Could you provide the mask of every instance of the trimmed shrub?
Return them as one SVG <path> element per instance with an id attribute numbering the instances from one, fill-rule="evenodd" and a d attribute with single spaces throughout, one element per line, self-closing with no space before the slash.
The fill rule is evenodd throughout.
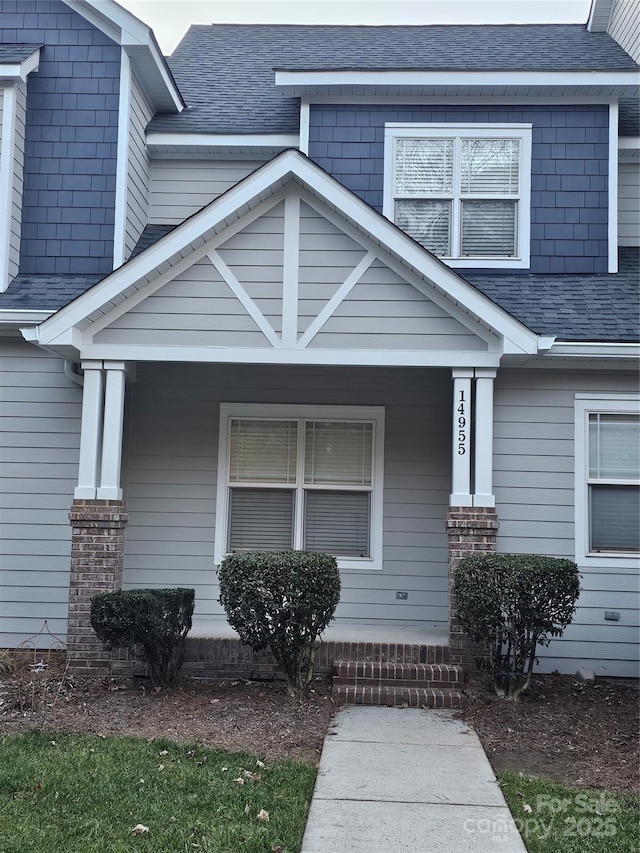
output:
<path id="1" fill-rule="evenodd" d="M 177 680 L 184 658 L 185 639 L 191 627 L 195 593 L 193 589 L 176 588 L 172 589 L 144 589 L 110 592 L 97 595 L 92 600 L 90 615 L 91 625 L 106 649 L 123 648 L 141 652 L 140 657 L 147 665 L 153 688 L 164 688 L 173 686 Z"/>
<path id="2" fill-rule="evenodd" d="M 573 617 L 579 590 L 579 572 L 575 562 L 565 559 L 531 555 L 496 554 L 488 553 L 463 558 L 455 572 L 453 588 L 456 612 L 462 626 L 472 640 L 480 643 L 487 649 L 488 657 L 478 659 L 477 663 L 488 670 L 490 682 L 497 695 L 516 701 L 529 686 L 538 645 L 548 646 L 552 637 L 560 636 Z"/>
<path id="3" fill-rule="evenodd" d="M 331 620 L 340 597 L 340 576 L 335 558 L 321 553 L 289 550 L 285 551 L 257 551 L 228 555 L 219 567 L 220 601 L 225 610 L 229 624 L 239 635 L 241 640 L 256 652 L 269 647 L 285 675 L 289 696 L 299 696 L 313 676 L 313 651 L 315 641 Z"/>

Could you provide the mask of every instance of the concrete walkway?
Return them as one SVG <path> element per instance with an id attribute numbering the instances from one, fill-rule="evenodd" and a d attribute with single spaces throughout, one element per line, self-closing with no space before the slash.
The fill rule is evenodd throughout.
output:
<path id="1" fill-rule="evenodd" d="M 526 849 L 516 828 L 488 760 L 475 733 L 449 711 L 355 706 L 347 706 L 340 710 L 326 738 L 302 847 L 302 853 L 468 853 L 526 853 Z"/>

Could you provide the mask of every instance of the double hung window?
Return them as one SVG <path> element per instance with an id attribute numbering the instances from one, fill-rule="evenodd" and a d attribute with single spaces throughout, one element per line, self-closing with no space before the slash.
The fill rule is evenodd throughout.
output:
<path id="1" fill-rule="evenodd" d="M 631 413 L 591 412 L 588 416 L 588 453 L 589 549 L 591 553 L 610 552 L 638 552 L 640 548 L 640 415 Z"/>
<path id="2" fill-rule="evenodd" d="M 403 125 L 387 124 L 385 141 L 385 215 L 431 252 L 456 266 L 529 266 L 529 249 L 531 144 L 531 127 L 526 125 Z"/>
<path id="3" fill-rule="evenodd" d="M 575 488 L 576 512 L 576 556 L 579 561 L 586 559 L 594 564 L 609 567 L 613 558 L 617 567 L 637 568 L 637 561 L 640 548 L 640 400 L 630 395 L 588 395 L 578 394 L 575 401 L 576 413 L 575 433 L 576 453 Z"/>
<path id="4" fill-rule="evenodd" d="M 380 560 L 381 466 L 383 410 L 375 409 L 314 407 L 305 411 L 291 406 L 237 406 L 224 403 L 221 407 L 220 451 L 221 475 L 219 484 L 216 535 L 216 560 L 226 553 L 247 550 L 303 548 L 333 554 L 343 563 L 370 563 Z"/>

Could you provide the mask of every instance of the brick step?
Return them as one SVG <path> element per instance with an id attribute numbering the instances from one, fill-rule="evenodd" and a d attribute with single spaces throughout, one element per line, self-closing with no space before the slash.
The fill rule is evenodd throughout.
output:
<path id="1" fill-rule="evenodd" d="M 395 682 L 406 684 L 406 686 L 461 686 L 464 682 L 464 672 L 462 667 L 446 663 L 435 664 L 429 663 L 396 663 L 377 661 L 368 662 L 339 660 L 334 662 L 334 681 L 347 682 L 361 682 L 364 678 L 368 682 L 391 683 Z"/>
<path id="2" fill-rule="evenodd" d="M 445 681 L 425 679 L 416 680 L 398 679 L 360 678 L 355 679 L 341 678 L 334 676 L 332 682 L 333 687 L 342 686 L 397 687 L 402 687 L 414 689 L 425 688 L 429 688 L 439 690 L 456 689 L 460 689 L 462 685 L 461 682 L 453 681 Z"/>
<path id="3" fill-rule="evenodd" d="M 466 706 L 468 698 L 459 690 L 421 687 L 385 686 L 333 685 L 332 692 L 337 700 L 346 704 L 384 706 L 398 706 L 440 708 L 461 708 Z"/>

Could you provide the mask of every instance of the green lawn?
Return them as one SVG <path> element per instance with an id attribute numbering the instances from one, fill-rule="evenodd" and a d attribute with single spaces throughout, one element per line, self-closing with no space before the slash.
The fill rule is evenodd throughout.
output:
<path id="1" fill-rule="evenodd" d="M 123 851 L 246 853 L 296 853 L 299 849 L 315 778 L 314 768 L 302 763 L 284 762 L 262 766 L 257 756 L 207 749 L 199 746 L 185 747 L 166 741 L 147 742 L 140 739 L 70 735 L 32 734 L 0 738 L 0 847 L 3 853 L 115 853 Z M 149 831 L 131 832 L 139 824 Z"/>
<path id="2" fill-rule="evenodd" d="M 640 799 L 629 795 L 616 795 L 606 792 L 571 788 L 545 780 L 521 775 L 507 771 L 498 777 L 507 802 L 529 853 L 630 853 L 640 851 Z"/>

